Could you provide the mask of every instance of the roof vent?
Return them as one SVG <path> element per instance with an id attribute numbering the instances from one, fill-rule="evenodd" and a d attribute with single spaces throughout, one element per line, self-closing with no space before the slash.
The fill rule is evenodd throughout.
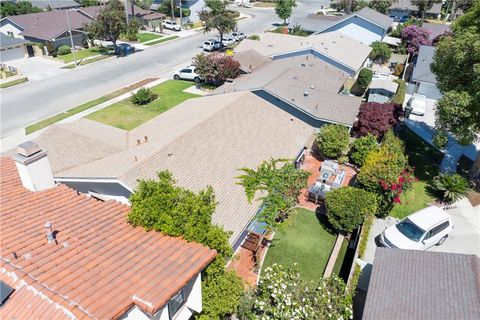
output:
<path id="1" fill-rule="evenodd" d="M 310 85 L 309 88 L 313 90 L 315 88 L 314 85 Z"/>
<path id="2" fill-rule="evenodd" d="M 308 91 L 304 91 L 303 95 L 306 97 L 309 95 Z"/>
<path id="3" fill-rule="evenodd" d="M 37 144 L 31 141 L 27 141 L 27 142 L 21 144 L 17 146 L 17 153 L 25 157 L 29 157 L 34 155 L 35 154 L 40 152 L 41 150 L 40 146 Z"/>
<path id="4" fill-rule="evenodd" d="M 46 230 L 47 237 L 48 243 L 52 243 L 56 240 L 55 239 L 52 229 L 52 223 L 49 221 L 47 221 L 44 226 Z"/>
<path id="5" fill-rule="evenodd" d="M 307 65 L 305 63 L 301 63 L 301 66 L 304 67 Z"/>

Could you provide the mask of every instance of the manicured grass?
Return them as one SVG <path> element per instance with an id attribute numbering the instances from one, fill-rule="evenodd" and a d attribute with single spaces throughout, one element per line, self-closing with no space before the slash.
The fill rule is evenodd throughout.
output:
<path id="1" fill-rule="evenodd" d="M 273 7 L 271 8 L 275 7 L 275 3 L 273 2 L 258 2 L 253 5 L 256 7 L 269 8 Z"/>
<path id="2" fill-rule="evenodd" d="M 183 92 L 186 88 L 193 86 L 192 82 L 169 80 L 151 88 L 152 92 L 158 95 L 158 98 L 148 104 L 140 106 L 132 104 L 130 99 L 126 99 L 89 115 L 88 119 L 104 123 L 121 129 L 130 130 L 138 126 L 152 118 L 174 107 L 184 101 L 191 98 L 197 97 L 198 95 Z"/>
<path id="3" fill-rule="evenodd" d="M 341 247 L 336 260 L 335 263 L 332 273 L 337 274 L 335 275 L 340 275 L 341 270 L 345 257 L 348 247 L 348 242 L 345 238 L 342 243 Z"/>
<path id="4" fill-rule="evenodd" d="M 2 89 L 17 85 L 28 81 L 28 78 L 26 77 L 22 78 L 20 78 L 12 81 L 0 84 L 0 88 L 2 88 Z"/>
<path id="5" fill-rule="evenodd" d="M 435 201 L 435 197 L 429 191 L 429 187 L 427 183 L 423 181 L 418 181 L 413 183 L 412 189 L 406 192 L 407 193 L 400 196 L 401 204 L 396 204 L 393 209 L 390 213 L 390 215 L 396 218 L 401 219 L 407 216 L 412 213 L 424 208 L 431 204 Z"/>
<path id="6" fill-rule="evenodd" d="M 78 64 L 80 65 L 78 66 L 85 65 L 98 61 L 111 57 L 106 55 L 105 56 L 101 56 L 86 60 L 80 61 L 82 62 Z M 63 67 L 61 68 L 64 69 L 73 69 L 77 67 L 75 64 L 70 64 Z"/>
<path id="7" fill-rule="evenodd" d="M 176 36 L 166 37 L 162 38 L 156 41 L 153 41 L 145 44 L 145 45 L 150 46 L 158 44 L 164 42 L 172 40 L 179 38 L 179 36 L 178 36 L 174 35 Z"/>
<path id="8" fill-rule="evenodd" d="M 44 128 L 78 113 L 98 105 L 109 100 L 119 96 L 125 93 L 133 90 L 157 79 L 147 79 L 126 87 L 122 88 L 111 93 L 94 100 L 88 102 L 68 110 L 67 111 L 53 116 L 38 122 L 29 126 L 25 128 L 25 132 L 27 135 Z"/>
<path id="9" fill-rule="evenodd" d="M 273 265 L 275 263 L 288 266 L 292 266 L 297 262 L 297 267 L 302 278 L 308 281 L 313 280 L 317 280 L 322 277 L 327 262 L 335 242 L 336 236 L 325 229 L 325 228 L 319 221 L 315 213 L 306 209 L 299 208 L 295 210 L 290 219 L 286 221 L 286 225 L 276 231 L 275 235 L 264 262 L 264 267 Z"/>
<path id="10" fill-rule="evenodd" d="M 109 52 L 113 52 L 113 50 L 109 48 L 103 47 L 92 47 L 94 48 L 85 49 L 76 51 L 76 57 L 77 61 L 89 57 L 101 54 L 104 55 L 108 54 Z M 64 63 L 69 63 L 74 61 L 73 51 L 72 53 L 66 55 L 58 56 L 57 55 L 57 59 L 63 60 Z"/>
<path id="11" fill-rule="evenodd" d="M 163 36 L 155 34 L 149 33 L 139 33 L 137 39 L 138 37 L 138 41 L 141 43 L 152 40 L 162 38 Z"/>

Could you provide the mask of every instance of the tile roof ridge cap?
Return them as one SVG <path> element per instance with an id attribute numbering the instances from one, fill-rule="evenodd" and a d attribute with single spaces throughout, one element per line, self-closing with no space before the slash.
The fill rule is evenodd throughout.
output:
<path id="1" fill-rule="evenodd" d="M 20 281 L 20 285 L 15 288 L 26 286 L 29 290 L 33 291 L 35 296 L 39 295 L 41 299 L 46 299 L 51 304 L 55 305 L 55 308 L 59 308 L 63 310 L 64 313 L 73 319 L 77 318 L 74 314 L 73 309 L 78 309 L 82 319 L 94 319 L 94 317 L 78 304 L 74 301 L 53 290 L 27 273 L 4 258 L 2 256 L 0 259 L 3 263 L 1 270 L 2 274 L 6 272 L 6 276 L 15 281 L 15 280 Z M 71 308 L 67 308 L 61 303 L 53 300 L 52 296 L 56 296 L 64 301 L 68 301 Z M 10 270 L 6 270 L 5 265 L 7 265 Z M 52 294 L 50 295 L 44 292 L 45 291 Z M 29 281 L 25 280 L 27 277 Z"/>

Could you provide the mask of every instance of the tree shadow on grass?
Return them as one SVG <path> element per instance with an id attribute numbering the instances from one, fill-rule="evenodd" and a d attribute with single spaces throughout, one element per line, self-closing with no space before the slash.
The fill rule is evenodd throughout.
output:
<path id="1" fill-rule="evenodd" d="M 317 220 L 328 233 L 335 235 L 337 234 L 337 232 L 333 226 L 329 223 L 326 213 L 326 209 L 324 204 L 320 204 L 322 205 L 318 206 L 315 212 Z"/>

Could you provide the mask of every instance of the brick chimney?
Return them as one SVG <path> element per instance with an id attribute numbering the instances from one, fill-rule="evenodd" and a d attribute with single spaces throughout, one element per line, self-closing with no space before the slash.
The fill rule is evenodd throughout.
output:
<path id="1" fill-rule="evenodd" d="M 16 166 L 20 176 L 23 186 L 32 191 L 41 191 L 56 186 L 53 177 L 46 150 L 42 150 L 39 145 L 31 141 L 28 141 L 17 146 L 16 152 L 12 157 L 15 161 Z"/>

